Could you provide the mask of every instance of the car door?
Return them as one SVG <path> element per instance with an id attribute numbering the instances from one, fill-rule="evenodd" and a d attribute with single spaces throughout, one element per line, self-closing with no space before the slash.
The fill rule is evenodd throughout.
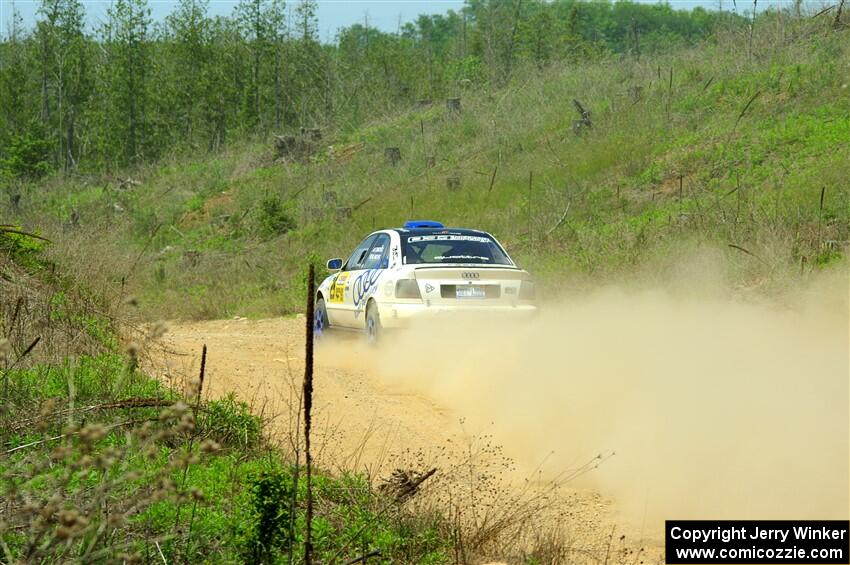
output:
<path id="1" fill-rule="evenodd" d="M 353 327 L 354 322 L 352 292 L 351 285 L 357 273 L 361 272 L 361 267 L 365 262 L 377 234 L 372 234 L 364 239 L 355 249 L 344 265 L 342 269 L 337 275 L 330 287 L 329 297 L 326 306 L 330 325 Z"/>
<path id="2" fill-rule="evenodd" d="M 365 323 L 365 309 L 369 298 L 374 295 L 378 287 L 380 277 L 388 265 L 390 242 L 390 236 L 385 233 L 377 233 L 364 259 L 358 266 L 358 270 L 351 272 L 351 292 L 345 296 L 346 305 L 351 314 L 351 327 L 362 328 Z"/>

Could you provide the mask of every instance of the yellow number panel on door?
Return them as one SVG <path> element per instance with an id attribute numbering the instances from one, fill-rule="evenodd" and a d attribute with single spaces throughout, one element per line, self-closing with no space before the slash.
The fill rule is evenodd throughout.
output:
<path id="1" fill-rule="evenodd" d="M 331 284 L 329 301 L 332 303 L 343 303 L 344 297 L 345 286 L 348 280 L 350 273 L 344 272 L 338 275 L 335 281 Z"/>

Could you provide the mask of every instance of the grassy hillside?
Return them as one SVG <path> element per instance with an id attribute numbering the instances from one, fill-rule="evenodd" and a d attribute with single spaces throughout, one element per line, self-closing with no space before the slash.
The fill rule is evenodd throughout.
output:
<path id="1" fill-rule="evenodd" d="M 828 16 L 799 19 L 772 12 L 758 18 L 752 30 L 720 31 L 699 47 L 651 57 L 618 56 L 596 62 L 519 70 L 505 89 L 463 92 L 461 114 L 448 113 L 442 101 L 383 118 L 350 134 L 325 131 L 315 153 L 305 160 L 276 159 L 272 141 L 265 139 L 190 159 L 177 158 L 109 177 L 59 178 L 24 188 L 18 220 L 53 237 L 52 255 L 65 267 L 99 282 L 103 291 L 136 295 L 150 318 L 264 316 L 296 311 L 302 306 L 305 262 L 345 255 L 371 229 L 397 225 L 412 217 L 489 230 L 502 240 L 517 261 L 532 271 L 550 292 L 641 273 L 665 278 L 680 257 L 699 246 L 717 248 L 728 266 L 729 282 L 747 288 L 777 288 L 790 278 L 836 262 L 848 248 L 850 200 L 850 36 Z M 591 127 L 579 127 L 575 99 L 590 112 Z M 402 161 L 393 167 L 383 155 L 386 147 L 399 147 Z"/>

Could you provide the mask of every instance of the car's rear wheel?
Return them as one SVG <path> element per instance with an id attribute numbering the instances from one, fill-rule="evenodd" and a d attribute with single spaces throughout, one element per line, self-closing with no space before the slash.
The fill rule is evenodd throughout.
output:
<path id="1" fill-rule="evenodd" d="M 319 297 L 315 305 L 313 326 L 314 338 L 320 338 L 326 331 L 329 327 L 326 305 L 323 298 Z"/>
<path id="2" fill-rule="evenodd" d="M 370 301 L 367 307 L 366 316 L 366 331 L 368 343 L 375 346 L 378 343 L 381 332 L 381 327 L 380 318 L 377 307 L 373 301 Z"/>

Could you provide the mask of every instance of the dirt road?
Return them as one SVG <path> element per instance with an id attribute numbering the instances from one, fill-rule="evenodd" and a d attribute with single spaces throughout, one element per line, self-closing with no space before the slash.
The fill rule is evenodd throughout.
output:
<path id="1" fill-rule="evenodd" d="M 396 467 L 413 468 L 457 466 L 472 451 L 496 458 L 501 458 L 498 437 L 479 437 L 464 428 L 463 414 L 455 413 L 419 392 L 368 371 L 368 356 L 372 354 L 355 337 L 317 347 L 315 382 L 315 410 L 317 457 L 323 466 L 343 470 L 367 471 L 374 476 L 385 476 Z M 183 386 L 197 376 L 203 343 L 208 347 L 204 397 L 215 398 L 233 393 L 251 405 L 254 412 L 273 422 L 269 427 L 283 447 L 290 446 L 295 428 L 304 368 L 304 318 L 251 321 L 240 318 L 222 321 L 171 323 L 162 343 L 167 352 L 159 358 L 157 371 L 174 385 Z M 610 504 L 594 491 L 568 487 L 559 487 L 557 495 L 567 509 L 573 539 L 583 539 L 583 547 L 607 542 L 611 531 Z M 516 474 L 508 479 L 522 484 L 524 476 L 512 466 L 504 466 Z M 533 468 L 540 462 L 529 462 Z"/>
<path id="2" fill-rule="evenodd" d="M 496 324 L 490 319 L 431 325 L 400 333 L 376 352 L 365 350 L 357 340 L 319 347 L 316 360 L 316 442 L 322 466 L 386 476 L 394 468 L 439 468 L 430 485 L 470 468 L 462 466 L 471 453 L 487 460 L 478 476 L 499 476 L 520 487 L 580 467 L 598 452 L 617 455 L 559 491 L 568 515 L 566 522 L 597 540 L 609 540 L 612 521 L 632 540 L 661 534 L 667 517 L 743 519 L 772 516 L 788 519 L 847 515 L 847 278 L 822 281 L 816 292 L 786 297 L 787 304 L 745 301 L 720 294 L 694 296 L 661 290 L 637 291 L 609 288 L 549 305 L 531 324 Z M 163 340 L 170 353 L 160 357 L 160 375 L 176 381 L 196 377 L 202 343 L 209 345 L 207 397 L 234 392 L 273 422 L 269 427 L 285 447 L 295 429 L 303 370 L 304 319 L 238 320 L 174 324 Z M 495 446 L 502 446 L 517 465 L 504 465 Z M 545 460 L 543 475 L 531 474 Z"/>
<path id="3" fill-rule="evenodd" d="M 204 397 L 217 398 L 232 392 L 251 405 L 254 412 L 273 422 L 271 428 L 281 442 L 287 442 L 295 427 L 304 369 L 304 321 L 300 318 L 251 321 L 244 319 L 170 324 L 162 343 L 169 353 L 163 358 L 162 375 L 176 384 L 182 384 L 197 375 L 203 343 L 208 347 L 206 378 Z M 323 464 L 351 469 L 364 466 L 379 469 L 389 464 L 387 456 L 409 451 L 424 450 L 430 451 L 448 442 L 460 440 L 458 417 L 423 396 L 385 382 L 340 360 L 334 351 L 319 345 L 316 356 L 314 415 Z M 366 355 L 355 339 L 348 339 L 338 347 L 350 347 L 352 355 Z"/>

